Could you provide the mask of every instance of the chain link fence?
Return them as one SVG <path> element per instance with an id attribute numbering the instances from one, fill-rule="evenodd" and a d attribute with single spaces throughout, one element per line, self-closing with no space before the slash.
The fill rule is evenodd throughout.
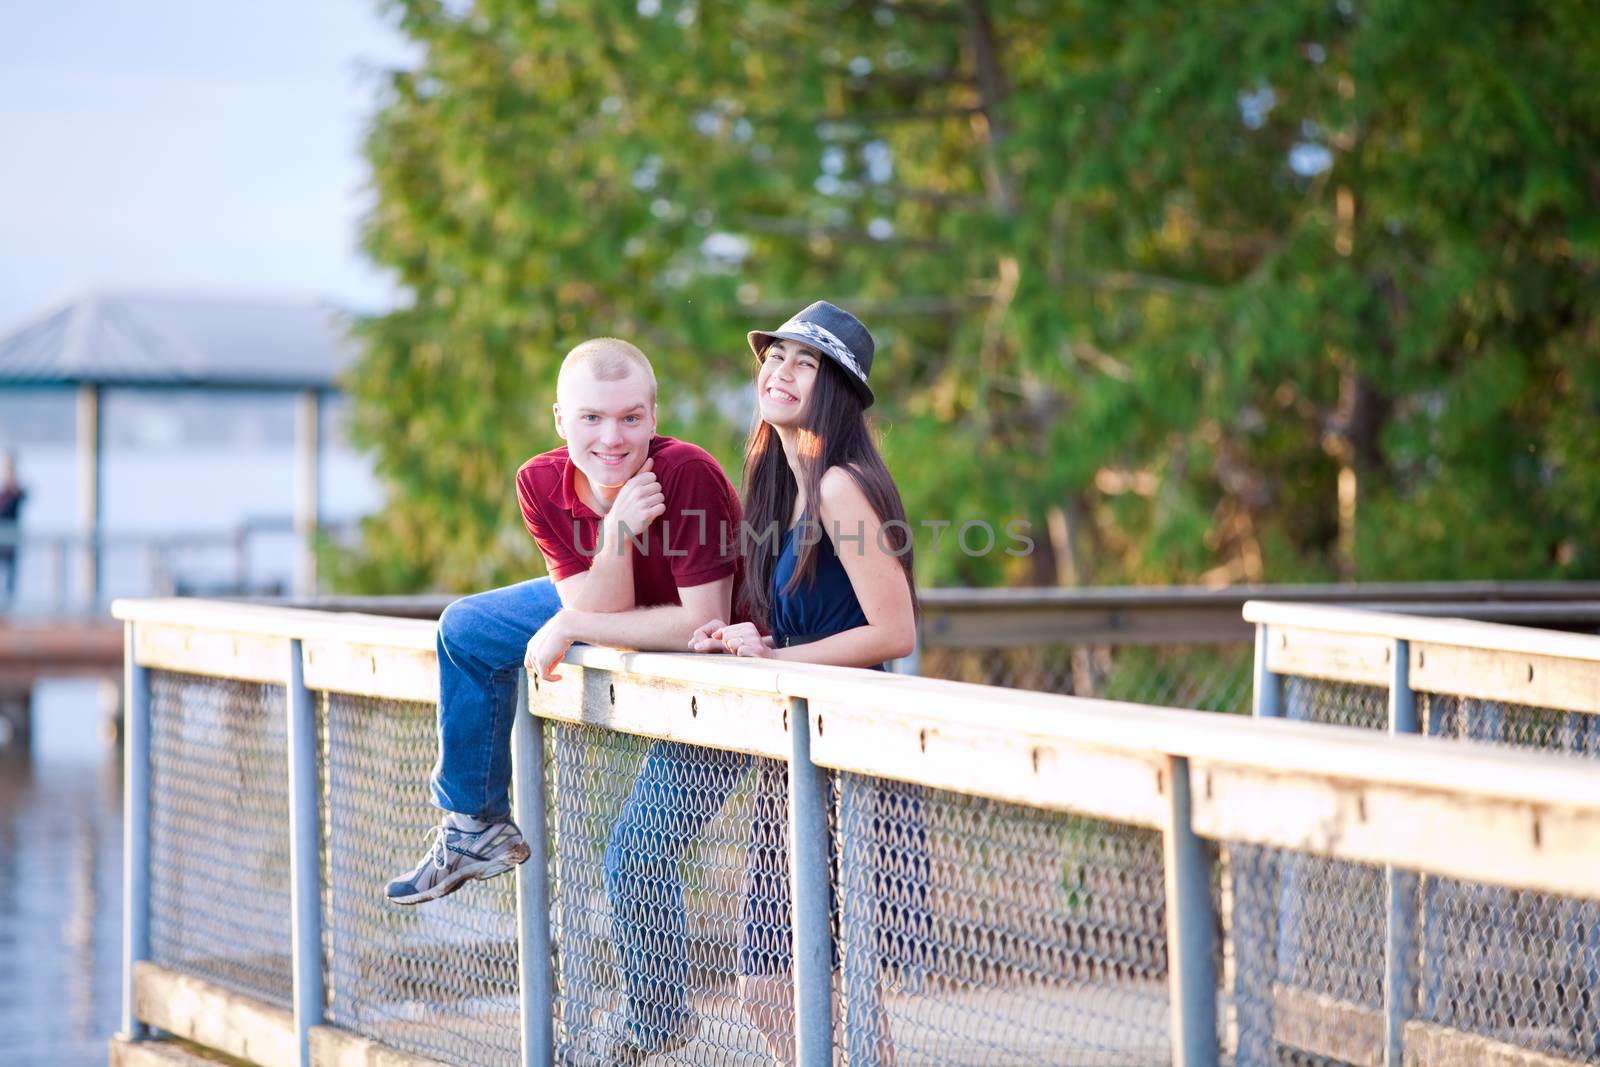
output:
<path id="1" fill-rule="evenodd" d="M 1293 720 L 1377 730 L 1387 729 L 1389 695 L 1386 687 L 1336 681 L 1288 676 L 1283 679 L 1283 716 Z"/>
<path id="2" fill-rule="evenodd" d="M 1582 1063 L 1600 1063 L 1600 904 L 1558 896 L 1426 877 L 1419 888 L 1421 916 L 1420 957 L 1411 962 L 1410 973 L 1418 975 L 1417 1017 L 1428 1022 Z"/>
<path id="3" fill-rule="evenodd" d="M 1401 872 L 1416 933 L 1405 947 L 1403 1000 L 1408 1019 L 1578 1063 L 1600 1064 L 1600 903 Z M 1247 926 L 1272 916 L 1272 962 L 1256 972 L 1273 974 L 1277 1000 L 1290 1005 L 1320 1004 L 1329 1018 L 1344 1019 L 1340 1032 L 1316 1045 L 1324 1059 L 1305 1060 L 1306 1051 L 1273 1054 L 1312 1063 L 1359 1063 L 1374 1047 L 1381 1060 L 1388 880 L 1382 868 L 1260 849 L 1243 851 L 1255 873 L 1247 900 L 1235 902 L 1236 914 Z M 1420 729 L 1431 736 L 1592 757 L 1600 755 L 1600 735 L 1590 714 L 1440 693 L 1416 693 Z M 1387 687 L 1285 676 L 1284 713 L 1290 718 L 1377 730 L 1388 728 Z M 1270 1051 L 1250 1037 L 1271 1014 L 1270 1000 L 1258 988 L 1239 998 L 1241 1064 Z M 1277 1025 L 1292 1036 L 1304 1029 L 1291 1016 Z M 1455 1062 L 1447 1052 L 1434 1055 L 1434 1062 Z M 1258 1023 L 1254 1031 L 1245 1023 L 1252 1010 Z M 1427 1038 L 1408 1033 L 1407 1045 Z"/>
<path id="4" fill-rule="evenodd" d="M 154 670 L 150 672 L 150 949 L 152 961 L 287 1008 L 292 1003 L 291 936 L 285 687 Z"/>
<path id="5" fill-rule="evenodd" d="M 1425 877 L 1421 884 L 1422 917 L 1419 1018 L 1583 1062 L 1600 1063 L 1600 903 Z M 1425 731 L 1436 736 L 1592 757 L 1600 756 L 1600 735 L 1590 714 L 1437 693 L 1417 694 Z"/>
<path id="6" fill-rule="evenodd" d="M 1299 853 L 1246 848 L 1239 873 L 1250 888 L 1234 901 L 1237 916 L 1248 929 L 1262 922 L 1257 910 L 1271 917 L 1269 952 L 1244 973 L 1253 973 L 1239 999 L 1240 1062 L 1279 1062 L 1321 1067 L 1323 1063 L 1364 1062 L 1361 1051 L 1375 1041 L 1381 1063 L 1387 927 L 1387 880 L 1384 868 Z M 1286 675 L 1282 680 L 1283 717 L 1293 720 L 1372 730 L 1387 729 L 1389 697 L 1387 687 Z M 1274 1003 L 1285 1005 L 1284 1027 L 1291 1040 L 1285 1047 L 1266 1046 L 1260 1033 L 1273 1034 Z M 1314 1033 L 1328 1059 L 1319 1062 L 1308 1050 L 1293 1048 L 1294 1036 Z M 1319 1014 L 1332 1024 L 1317 1028 L 1310 1020 Z M 1247 960 L 1255 949 L 1243 944 L 1236 946 Z M 1375 1036 L 1371 1028 L 1374 1019 L 1380 1020 Z M 1251 1056 L 1278 1057 L 1254 1061 Z"/>
<path id="7" fill-rule="evenodd" d="M 654 1063 L 770 1064 L 787 1049 L 792 1024 L 792 991 L 782 977 L 791 954 L 786 815 L 787 766 L 781 761 L 609 732 L 600 727 L 547 721 L 552 941 L 555 953 L 557 1051 L 562 1063 L 624 1062 L 634 1051 L 659 1053 Z"/>
<path id="8" fill-rule="evenodd" d="M 1113 645 L 1047 645 L 995 648 L 930 648 L 922 651 L 918 671 L 925 677 L 1063 694 L 1192 709 L 1248 713 L 1251 700 L 1253 648 L 1247 643 L 1219 644 Z"/>
<path id="9" fill-rule="evenodd" d="M 1436 736 L 1593 757 L 1600 756 L 1600 729 L 1592 714 L 1444 694 L 1417 693 L 1418 709 L 1427 733 Z"/>
<path id="10" fill-rule="evenodd" d="M 833 782 L 830 853 L 835 872 L 832 927 L 840 1047 L 850 1063 L 1035 1063 L 1141 1065 L 1168 1062 L 1163 847 L 1158 833 L 845 774 Z M 624 1044 L 659 1052 L 656 1063 L 773 1063 L 793 1058 L 785 763 L 614 733 L 596 727 L 548 722 L 551 868 L 557 995 L 557 1045 L 563 1063 L 604 1063 Z"/>
<path id="11" fill-rule="evenodd" d="M 887 1064 L 1046 1064 L 1133 1067 L 1170 1062 L 1162 840 L 1159 832 L 996 802 L 857 774 L 837 775 L 833 828 L 838 867 L 843 1043 L 851 1067 Z"/>
<path id="12" fill-rule="evenodd" d="M 1232 1009 L 1225 1044 L 1235 1048 L 1239 1067 L 1330 1067 L 1384 1063 L 1384 965 L 1387 889 L 1383 868 L 1337 861 L 1296 851 L 1229 843 L 1226 847 L 1225 904 L 1222 912 L 1228 925 L 1228 969 L 1231 973 Z M 1307 894 L 1315 879 L 1335 874 L 1334 888 Z"/>
<path id="13" fill-rule="evenodd" d="M 1401 942 L 1403 983 L 1396 993 L 1404 1006 L 1406 1062 L 1445 1066 L 1461 1063 L 1600 1063 L 1600 986 L 1593 902 L 1401 872 L 1400 923 L 1412 935 Z M 1370 940 L 1344 948 L 1361 960 L 1363 981 L 1350 982 L 1351 966 L 1328 967 L 1325 955 L 1305 951 L 1306 903 L 1292 883 L 1291 872 L 1332 861 L 1292 851 L 1234 844 L 1228 846 L 1229 940 L 1233 1001 L 1231 1042 L 1237 1049 L 1237 1064 L 1358 1065 L 1382 1063 L 1385 1038 L 1383 968 L 1388 890 L 1381 868 L 1346 863 L 1372 876 L 1341 883 L 1367 892 L 1345 894 L 1332 904 L 1356 916 L 1376 917 L 1359 935 Z"/>
<path id="14" fill-rule="evenodd" d="M 396 1049 L 470 1067 L 495 1067 L 517 1061 L 520 1048 L 515 879 L 510 876 L 470 883 L 450 896 L 416 907 L 394 906 L 384 895 L 385 884 L 420 860 L 441 814 L 427 800 L 427 782 L 437 747 L 433 705 L 324 693 L 318 699 L 319 750 L 323 753 L 322 840 L 326 1020 Z"/>

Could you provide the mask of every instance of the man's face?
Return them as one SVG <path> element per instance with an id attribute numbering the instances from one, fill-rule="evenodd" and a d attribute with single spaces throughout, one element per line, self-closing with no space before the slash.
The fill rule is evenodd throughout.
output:
<path id="1" fill-rule="evenodd" d="M 555 408 L 556 431 L 567 442 L 570 458 L 595 489 L 616 488 L 628 480 L 646 462 L 648 447 L 656 428 L 655 409 L 647 377 L 635 370 L 624 378 L 611 381 L 597 380 L 587 369 L 579 367 L 570 372 L 562 385 Z"/>

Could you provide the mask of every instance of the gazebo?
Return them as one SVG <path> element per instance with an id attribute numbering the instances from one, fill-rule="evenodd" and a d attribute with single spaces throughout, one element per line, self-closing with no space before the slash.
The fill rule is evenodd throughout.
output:
<path id="1" fill-rule="evenodd" d="M 0 388 L 68 387 L 76 390 L 76 427 L 80 496 L 77 512 L 85 546 L 79 556 L 80 584 L 94 604 L 98 595 L 102 484 L 102 392 L 108 388 L 232 390 L 295 395 L 295 530 L 301 545 L 293 582 L 297 593 L 314 592 L 316 581 L 312 541 L 319 515 L 320 413 L 325 396 L 335 390 L 337 377 L 353 356 L 346 315 L 321 303 L 95 292 L 47 311 L 0 336 Z"/>

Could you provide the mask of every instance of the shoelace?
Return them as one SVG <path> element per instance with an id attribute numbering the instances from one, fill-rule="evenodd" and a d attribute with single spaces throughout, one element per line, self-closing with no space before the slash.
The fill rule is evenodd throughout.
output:
<path id="1" fill-rule="evenodd" d="M 432 839 L 429 851 L 429 855 L 435 867 L 439 869 L 445 868 L 447 864 L 447 835 L 453 829 L 442 824 L 433 827 L 426 831 L 424 836 Z"/>

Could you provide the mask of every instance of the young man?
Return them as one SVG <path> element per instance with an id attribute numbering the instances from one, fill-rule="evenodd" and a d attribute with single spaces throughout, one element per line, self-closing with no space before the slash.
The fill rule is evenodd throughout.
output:
<path id="1" fill-rule="evenodd" d="M 574 642 L 636 649 L 681 650 L 706 618 L 729 618 L 738 553 L 722 532 L 739 528 L 738 496 L 714 458 L 692 444 L 656 435 L 656 382 L 647 357 L 628 342 L 602 337 L 577 346 L 565 358 L 558 379 L 554 424 L 567 445 L 531 459 L 517 473 L 517 489 L 524 520 L 547 563 L 550 576 L 463 598 L 450 605 L 440 618 L 437 643 L 440 674 L 439 755 L 431 777 L 432 801 L 445 812 L 428 853 L 413 870 L 389 883 L 386 895 L 396 903 L 415 904 L 443 897 L 469 880 L 493 877 L 526 860 L 530 851 L 510 816 L 510 736 L 515 714 L 517 673 L 526 665 L 549 678 Z M 630 1064 L 686 1043 L 697 1024 L 683 1003 L 687 963 L 677 857 L 738 777 L 731 770 L 710 783 L 697 767 L 708 755 L 658 742 L 651 750 L 607 850 L 605 864 L 620 963 L 630 1006 L 614 1027 L 605 1062 Z M 711 793 L 686 806 L 682 790 L 687 774 Z"/>

